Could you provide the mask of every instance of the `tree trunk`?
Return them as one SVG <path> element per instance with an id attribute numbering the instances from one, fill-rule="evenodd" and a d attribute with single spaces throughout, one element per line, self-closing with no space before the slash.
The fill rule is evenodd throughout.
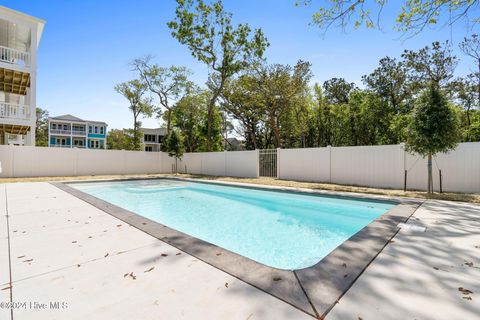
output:
<path id="1" fill-rule="evenodd" d="M 137 125 L 137 117 L 134 113 L 134 124 L 133 133 L 134 137 L 133 138 L 134 146 L 133 144 L 134 150 L 138 150 L 139 149 L 139 145 L 137 131 L 138 130 Z"/>
<path id="2" fill-rule="evenodd" d="M 169 135 L 171 128 L 171 115 L 172 111 L 171 109 L 167 109 L 167 136 Z"/>
<path id="3" fill-rule="evenodd" d="M 433 193 L 433 186 L 432 169 L 432 156 L 430 153 L 428 156 L 427 169 L 428 167 L 428 176 L 427 193 L 429 194 Z"/>
<path id="4" fill-rule="evenodd" d="M 478 59 L 477 64 L 478 64 L 478 68 L 477 83 L 477 89 L 478 99 L 477 103 L 479 104 L 478 107 L 480 111 L 480 59 Z"/>

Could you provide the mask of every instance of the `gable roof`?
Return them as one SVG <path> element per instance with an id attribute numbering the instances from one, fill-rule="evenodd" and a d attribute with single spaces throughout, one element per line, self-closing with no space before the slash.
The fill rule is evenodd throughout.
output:
<path id="1" fill-rule="evenodd" d="M 57 120 L 71 121 L 76 122 L 85 122 L 85 120 L 81 119 L 70 114 L 65 114 L 67 115 L 63 115 L 55 117 L 50 117 L 50 119 Z"/>
<path id="2" fill-rule="evenodd" d="M 104 125 L 107 126 L 107 123 L 100 121 L 83 120 L 83 119 L 77 117 L 70 114 L 65 114 L 67 115 L 63 115 L 55 117 L 50 117 L 49 120 L 69 121 L 70 122 L 88 123 Z"/>

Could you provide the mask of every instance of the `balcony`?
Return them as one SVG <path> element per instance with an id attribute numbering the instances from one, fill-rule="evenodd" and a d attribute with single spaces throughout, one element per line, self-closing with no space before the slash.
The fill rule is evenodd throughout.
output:
<path id="1" fill-rule="evenodd" d="M 73 130 L 67 129 L 68 130 L 58 129 L 50 129 L 50 133 L 52 134 L 65 135 L 84 136 L 86 135 L 86 131 L 77 130 Z"/>
<path id="2" fill-rule="evenodd" d="M 0 46 L 0 61 L 24 67 L 30 67 L 30 53 L 3 46 Z"/>
<path id="3" fill-rule="evenodd" d="M 30 120 L 31 118 L 30 111 L 30 107 L 27 105 L 21 105 L 13 104 L 5 102 L 0 102 L 0 118 L 14 119 L 23 120 Z"/>

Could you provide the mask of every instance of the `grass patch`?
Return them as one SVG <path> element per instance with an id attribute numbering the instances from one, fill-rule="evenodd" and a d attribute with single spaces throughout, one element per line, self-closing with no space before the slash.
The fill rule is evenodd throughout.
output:
<path id="1" fill-rule="evenodd" d="M 476 194 L 454 193 L 436 193 L 429 195 L 425 192 L 421 191 L 407 191 L 392 189 L 385 189 L 324 183 L 303 182 L 287 180 L 282 180 L 270 178 L 245 178 L 225 177 L 183 174 L 178 174 L 177 177 L 180 177 L 218 181 L 235 182 L 263 185 L 285 187 L 302 188 L 307 189 L 357 193 L 388 196 L 395 197 L 402 197 L 467 202 L 476 203 L 480 203 L 480 195 Z M 91 176 L 40 177 L 20 178 L 0 178 L 0 183 L 29 182 L 71 181 L 74 180 L 117 180 L 138 178 L 143 179 L 165 177 L 172 176 L 169 174 L 139 174 L 135 175 L 113 175 Z"/>

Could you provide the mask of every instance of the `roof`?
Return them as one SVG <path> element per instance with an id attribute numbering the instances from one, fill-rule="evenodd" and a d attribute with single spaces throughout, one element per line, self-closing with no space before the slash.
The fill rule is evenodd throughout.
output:
<path id="1" fill-rule="evenodd" d="M 86 123 L 99 124 L 107 126 L 107 123 L 100 121 L 84 120 L 70 114 L 65 114 L 67 115 L 63 115 L 55 117 L 50 117 L 49 120 L 53 120 L 66 121 L 73 122 Z"/>
<path id="2" fill-rule="evenodd" d="M 69 121 L 78 122 L 85 122 L 85 120 L 81 119 L 70 114 L 65 114 L 67 115 L 63 115 L 55 117 L 51 117 L 48 119 L 57 120 Z"/>
<path id="3" fill-rule="evenodd" d="M 153 134 L 165 136 L 167 132 L 167 129 L 165 128 L 142 128 L 139 130 L 145 134 Z"/>
<path id="4" fill-rule="evenodd" d="M 0 5 L 0 12 L 4 11 L 4 13 L 14 17 L 18 19 L 36 22 L 37 26 L 37 47 L 38 47 L 44 27 L 46 21 L 26 14 Z"/>

